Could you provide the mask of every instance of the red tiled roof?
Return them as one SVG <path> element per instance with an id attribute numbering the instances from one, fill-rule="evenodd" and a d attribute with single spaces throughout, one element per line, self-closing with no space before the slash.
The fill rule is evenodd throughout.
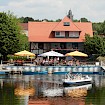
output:
<path id="1" fill-rule="evenodd" d="M 69 19 L 66 15 L 66 17 L 54 27 L 53 31 L 82 31 L 71 21 L 73 20 Z M 62 25 L 65 23 L 63 22 L 69 22 L 70 24 L 70 26 L 66 26 Z"/>
<path id="2" fill-rule="evenodd" d="M 81 29 L 80 37 L 81 39 L 85 39 L 85 34 L 89 34 L 92 38 L 93 36 L 92 23 L 90 22 L 75 22 L 74 24 Z"/>
<path id="3" fill-rule="evenodd" d="M 28 30 L 29 42 L 84 42 L 85 37 L 85 33 L 89 34 L 89 35 L 93 36 L 92 25 L 92 23 L 90 22 L 72 22 L 69 18 L 65 17 L 61 22 L 29 22 L 28 25 Z M 59 31 L 57 30 L 62 31 L 79 31 L 80 33 L 80 37 L 78 38 L 54 38 L 53 33 L 53 31 Z M 63 22 L 70 22 L 70 26 L 63 26 Z"/>

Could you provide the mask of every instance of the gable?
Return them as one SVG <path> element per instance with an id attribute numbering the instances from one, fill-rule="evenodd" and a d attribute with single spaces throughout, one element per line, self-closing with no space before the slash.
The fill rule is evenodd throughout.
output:
<path id="1" fill-rule="evenodd" d="M 54 27 L 53 31 L 81 31 L 74 23 L 71 19 L 66 16 L 65 18 Z"/>

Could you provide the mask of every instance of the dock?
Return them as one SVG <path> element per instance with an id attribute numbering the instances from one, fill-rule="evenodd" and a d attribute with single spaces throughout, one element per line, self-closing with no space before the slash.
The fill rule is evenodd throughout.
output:
<path id="1" fill-rule="evenodd" d="M 7 74 L 5 75 L 12 74 L 22 74 L 22 70 L 20 70 L 16 69 L 16 70 L 11 68 L 9 69 L 4 68 L 9 66 L 7 65 L 0 65 L 0 75 L 2 75 Z"/>
<path id="2" fill-rule="evenodd" d="M 8 74 L 6 73 L 13 74 L 19 74 L 28 75 L 43 74 L 63 74 L 71 72 L 74 73 L 90 74 L 100 74 L 104 72 L 105 68 L 105 66 L 101 67 L 103 66 L 92 65 L 88 65 L 72 66 L 59 66 L 61 65 L 53 66 L 36 66 L 30 65 L 32 66 L 28 65 L 21 66 L 7 65 L 1 65 L 0 68 L 0 74 L 6 74 L 4 73 Z"/>

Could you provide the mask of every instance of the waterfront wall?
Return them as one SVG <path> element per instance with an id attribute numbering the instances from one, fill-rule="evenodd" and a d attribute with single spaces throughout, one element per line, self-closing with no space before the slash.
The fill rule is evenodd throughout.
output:
<path id="1" fill-rule="evenodd" d="M 50 74 L 55 73 L 53 74 L 60 73 L 66 73 L 70 72 L 77 73 L 97 73 L 101 72 L 101 67 L 99 66 L 3 66 L 4 71 L 5 70 L 14 71 L 14 72 L 17 71 L 26 72 L 31 73 L 29 72 L 34 73 L 46 73 Z"/>

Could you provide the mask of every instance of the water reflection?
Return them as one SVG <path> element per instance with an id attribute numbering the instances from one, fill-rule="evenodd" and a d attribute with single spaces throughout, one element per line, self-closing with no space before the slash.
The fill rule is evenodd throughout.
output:
<path id="1" fill-rule="evenodd" d="M 50 102 L 50 104 L 57 105 L 75 105 L 73 104 L 80 105 L 104 105 L 105 89 L 105 76 L 103 75 L 90 75 L 93 77 L 94 81 L 94 83 L 92 84 L 87 84 L 78 86 L 74 86 L 64 87 L 62 84 L 62 80 L 64 77 L 64 75 L 56 75 L 50 74 L 52 75 L 32 75 L 28 76 L 18 75 L 12 75 L 8 77 L 9 76 L 2 77 L 1 75 L 0 84 L 0 91 L 1 95 L 0 96 L 0 105 L 28 105 L 28 103 L 31 99 L 32 102 L 34 100 L 35 102 L 39 100 L 46 100 Z"/>
<path id="2" fill-rule="evenodd" d="M 71 98 L 79 97 L 83 97 L 87 95 L 87 90 L 91 89 L 92 88 L 92 84 L 84 84 L 86 85 L 74 86 L 66 87 L 65 86 L 64 91 L 67 96 L 73 97 Z"/>
<path id="3" fill-rule="evenodd" d="M 55 88 L 51 89 L 49 89 L 43 90 L 43 96 L 52 97 L 59 96 L 63 96 L 63 89 L 57 88 L 53 89 Z"/>
<path id="4" fill-rule="evenodd" d="M 20 96 L 34 96 L 35 92 L 35 89 L 33 88 L 26 88 L 26 89 L 18 87 L 17 89 L 16 87 L 14 91 L 15 95 Z"/>

